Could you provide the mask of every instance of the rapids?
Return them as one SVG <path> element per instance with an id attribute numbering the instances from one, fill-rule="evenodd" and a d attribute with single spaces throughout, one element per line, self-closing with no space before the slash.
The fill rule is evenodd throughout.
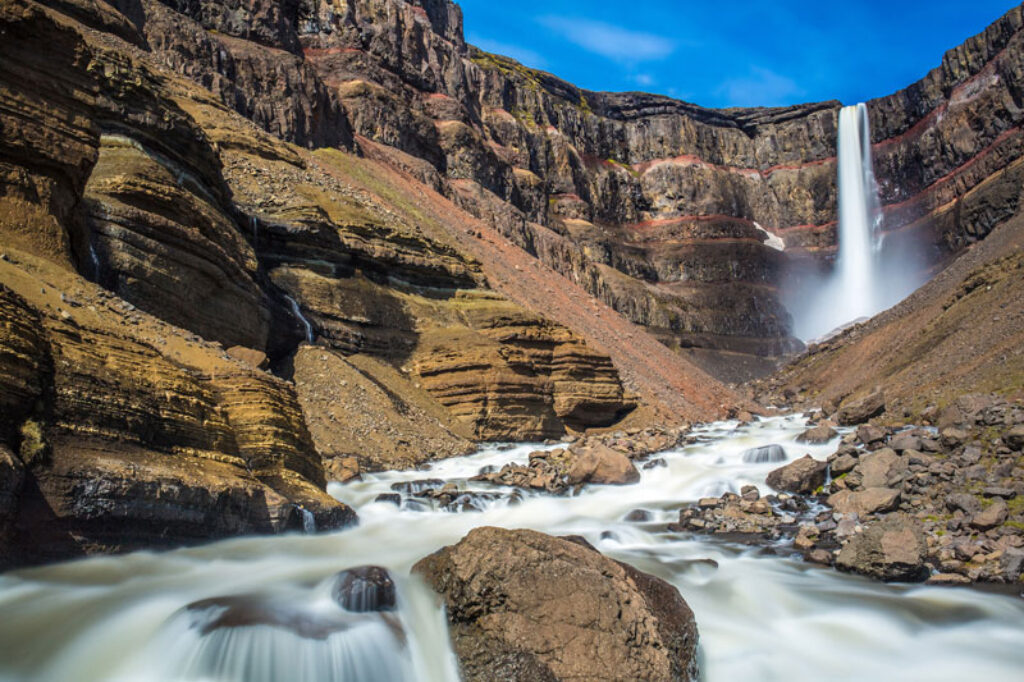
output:
<path id="1" fill-rule="evenodd" d="M 738 680 L 985 680 L 991 682 L 1018 680 L 1024 657 L 1024 600 L 975 590 L 881 584 L 793 560 L 784 546 L 775 555 L 722 541 L 665 531 L 682 503 L 754 483 L 766 492 L 765 475 L 780 464 L 743 454 L 760 446 L 781 445 L 788 462 L 808 452 L 823 460 L 836 445 L 807 446 L 794 443 L 805 422 L 790 415 L 743 425 L 728 421 L 697 429 L 698 443 L 661 454 L 668 466 L 644 470 L 639 484 L 623 487 L 589 487 L 576 497 L 527 496 L 516 506 L 504 498 L 483 502 L 484 511 L 456 513 L 425 507 L 413 510 L 373 500 L 396 484 L 429 477 L 462 483 L 482 468 L 525 459 L 538 446 L 488 446 L 472 456 L 436 462 L 429 470 L 365 475 L 363 482 L 330 485 L 331 494 L 358 509 L 360 526 L 335 533 L 237 539 L 164 553 L 140 552 L 118 557 L 98 557 L 0 575 L 0 680 L 148 681 L 457 680 L 457 666 L 448 644 L 443 615 L 428 590 L 408 572 L 417 560 L 482 525 L 535 529 L 557 535 L 581 534 L 604 553 L 672 582 L 694 610 L 699 628 L 702 678 L 712 682 Z M 330 598 L 331 577 L 340 570 L 370 564 L 388 567 L 397 585 L 399 609 L 387 614 L 349 614 Z M 223 606 L 185 607 L 198 601 L 236 595 L 277 615 L 273 625 L 216 628 Z M 651 520 L 639 524 L 623 520 L 634 509 L 647 509 Z"/>

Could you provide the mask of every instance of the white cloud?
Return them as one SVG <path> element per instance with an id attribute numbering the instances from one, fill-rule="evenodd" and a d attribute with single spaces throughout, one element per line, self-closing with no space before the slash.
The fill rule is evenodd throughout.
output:
<path id="1" fill-rule="evenodd" d="M 468 37 L 470 43 L 488 52 L 511 58 L 529 67 L 540 69 L 547 69 L 547 60 L 538 52 L 512 44 L 480 37 L 472 34 Z"/>
<path id="2" fill-rule="evenodd" d="M 806 92 L 793 80 L 762 67 L 752 66 L 747 76 L 730 79 L 722 83 L 715 94 L 723 98 L 726 106 L 779 106 L 793 103 L 794 99 L 803 96 Z"/>
<path id="3" fill-rule="evenodd" d="M 632 31 L 610 24 L 592 20 L 555 16 L 543 16 L 538 18 L 539 23 L 586 51 L 616 60 L 622 60 L 634 63 L 663 60 L 673 53 L 677 46 L 675 42 L 667 38 L 649 33 Z"/>
<path id="4" fill-rule="evenodd" d="M 649 74 L 641 73 L 634 77 L 635 82 L 642 87 L 649 87 L 655 84 L 655 78 Z"/>

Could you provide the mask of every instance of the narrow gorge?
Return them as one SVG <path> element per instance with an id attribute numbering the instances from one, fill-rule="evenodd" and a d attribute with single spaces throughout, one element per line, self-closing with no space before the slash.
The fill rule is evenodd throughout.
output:
<path id="1" fill-rule="evenodd" d="M 834 101 L 777 107 L 711 109 L 657 94 L 593 92 L 467 43 L 461 8 L 449 0 L 1 0 L 0 5 L 0 577 L 0 680 L 717 680 L 890 679 L 897 668 L 931 680 L 1015 680 L 1024 638 L 1024 206 L 1024 8 L 1016 6 L 906 89 L 853 107 Z M 837 651 L 854 663 L 835 671 Z"/>

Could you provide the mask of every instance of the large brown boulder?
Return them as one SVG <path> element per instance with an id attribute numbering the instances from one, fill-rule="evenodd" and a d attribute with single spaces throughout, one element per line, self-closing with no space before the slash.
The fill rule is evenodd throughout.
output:
<path id="1" fill-rule="evenodd" d="M 876 391 L 858 400 L 844 403 L 837 413 L 836 418 L 839 425 L 855 425 L 863 423 L 885 411 L 885 395 L 880 391 Z"/>
<path id="2" fill-rule="evenodd" d="M 860 491 L 842 490 L 828 497 L 828 504 L 838 513 L 855 513 L 859 516 L 894 510 L 899 503 L 901 498 L 900 490 L 882 487 L 873 487 Z"/>
<path id="3" fill-rule="evenodd" d="M 793 493 L 806 494 L 812 493 L 824 484 L 826 474 L 827 464 L 813 459 L 809 454 L 804 457 L 771 472 L 766 479 L 767 484 L 776 490 Z"/>
<path id="4" fill-rule="evenodd" d="M 414 569 L 444 598 L 452 641 L 466 682 L 501 680 L 693 680 L 697 678 L 696 648 L 698 636 L 692 612 L 674 587 L 659 579 L 603 556 L 581 539 L 556 538 L 533 531 L 485 527 L 472 530 L 463 540 L 421 560 Z"/>
<path id="5" fill-rule="evenodd" d="M 869 528 L 859 535 L 855 535 L 841 551 L 835 565 L 842 570 L 859 573 L 877 579 L 887 581 L 914 582 L 928 578 L 928 570 L 924 563 L 926 548 L 923 527 L 914 518 L 904 514 L 892 514 Z"/>
<path id="6" fill-rule="evenodd" d="M 613 485 L 624 485 L 639 482 L 640 474 L 631 460 L 624 454 L 600 443 L 596 443 L 572 449 L 568 472 L 569 482 L 573 484 L 586 483 Z"/>

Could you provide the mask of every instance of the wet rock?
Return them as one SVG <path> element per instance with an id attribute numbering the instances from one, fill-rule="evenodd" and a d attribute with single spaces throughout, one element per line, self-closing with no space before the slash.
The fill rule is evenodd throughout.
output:
<path id="1" fill-rule="evenodd" d="M 969 577 L 956 573 L 939 573 L 930 576 L 924 583 L 931 585 L 949 586 L 970 585 L 972 581 Z"/>
<path id="2" fill-rule="evenodd" d="M 832 564 L 834 556 L 832 553 L 824 549 L 815 549 L 806 554 L 806 559 L 810 562 L 827 566 Z"/>
<path id="3" fill-rule="evenodd" d="M 995 502 L 973 515 L 970 522 L 970 526 L 983 531 L 991 529 L 1003 524 L 1008 519 L 1008 506 L 1001 498 L 997 498 Z"/>
<path id="4" fill-rule="evenodd" d="M 787 454 L 781 445 L 774 444 L 756 447 L 742 452 L 741 458 L 744 463 L 773 463 L 782 462 L 787 459 Z"/>
<path id="5" fill-rule="evenodd" d="M 394 483 L 390 486 L 391 490 L 408 495 L 417 495 L 433 489 L 440 489 L 445 485 L 445 481 L 438 479 L 422 479 L 418 480 L 398 482 Z"/>
<path id="6" fill-rule="evenodd" d="M 358 613 L 392 611 L 397 609 L 395 584 L 387 570 L 376 566 L 364 566 L 341 571 L 335 577 L 332 592 L 333 599 L 347 611 Z"/>
<path id="7" fill-rule="evenodd" d="M 826 424 L 822 424 L 805 431 L 796 437 L 796 442 L 804 444 L 823 444 L 828 442 L 838 436 L 838 432 L 830 426 Z"/>
<path id="8" fill-rule="evenodd" d="M 396 493 L 382 493 L 375 496 L 374 502 L 389 503 L 399 507 L 401 506 L 402 498 L 400 494 Z"/>
<path id="9" fill-rule="evenodd" d="M 626 515 L 624 520 L 628 522 L 637 522 L 637 523 L 650 521 L 653 517 L 649 511 L 642 509 L 636 509 L 631 511 Z"/>
<path id="10" fill-rule="evenodd" d="M 876 391 L 858 400 L 843 405 L 836 414 L 836 419 L 839 424 L 845 426 L 850 426 L 863 423 L 885 412 L 885 395 L 880 391 Z"/>
<path id="11" fill-rule="evenodd" d="M 697 679 L 697 629 L 691 611 L 673 586 L 622 563 L 607 559 L 587 544 L 526 530 L 486 528 L 475 529 L 456 545 L 447 547 L 417 563 L 414 568 L 443 598 L 450 627 L 449 632 L 465 681 L 501 680 L 628 679 L 664 681 Z"/>
<path id="12" fill-rule="evenodd" d="M 843 490 L 828 497 L 828 504 L 840 513 L 864 516 L 893 510 L 898 506 L 901 495 L 899 490 L 877 487 L 855 492 L 848 490 Z"/>
<path id="13" fill-rule="evenodd" d="M 777 490 L 788 492 L 805 494 L 812 493 L 824 484 L 827 467 L 826 463 L 815 460 L 808 455 L 771 472 L 766 479 L 767 484 Z"/>
<path id="14" fill-rule="evenodd" d="M 885 581 L 915 582 L 925 580 L 929 574 L 924 562 L 926 551 L 923 528 L 915 519 L 904 514 L 893 514 L 869 527 L 863 533 L 854 535 L 842 549 L 836 561 L 836 566 L 842 570 L 854 572 Z"/>
<path id="15" fill-rule="evenodd" d="M 667 461 L 663 458 L 656 458 L 647 462 L 642 465 L 642 469 L 647 470 L 651 470 L 657 468 L 667 468 Z"/>

